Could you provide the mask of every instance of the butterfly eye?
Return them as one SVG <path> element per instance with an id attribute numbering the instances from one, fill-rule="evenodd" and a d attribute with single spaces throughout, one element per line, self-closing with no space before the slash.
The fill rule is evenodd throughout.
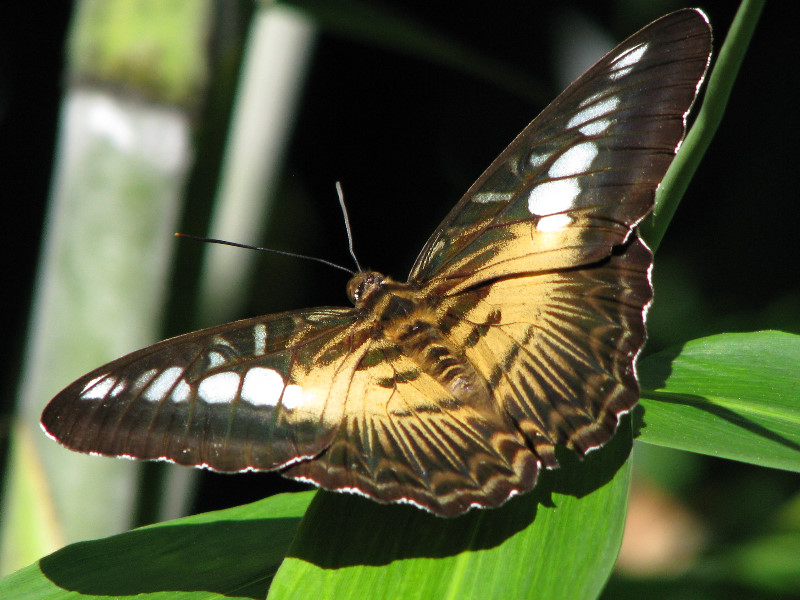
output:
<path id="1" fill-rule="evenodd" d="M 348 297 L 353 304 L 358 306 L 364 302 L 369 295 L 380 287 L 384 280 L 382 276 L 375 272 L 362 272 L 357 274 L 348 282 L 347 289 L 347 293 Z"/>

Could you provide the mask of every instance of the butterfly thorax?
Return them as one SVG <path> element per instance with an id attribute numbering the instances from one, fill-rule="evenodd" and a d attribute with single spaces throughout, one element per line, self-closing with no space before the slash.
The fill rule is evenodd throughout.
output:
<path id="1" fill-rule="evenodd" d="M 444 388 L 438 404 L 441 408 L 452 407 L 465 403 L 476 405 L 489 401 L 491 395 L 487 383 L 470 362 L 441 329 L 439 315 L 439 298 L 422 292 L 416 285 L 395 281 L 376 272 L 363 272 L 355 275 L 347 285 L 348 295 L 363 315 L 364 321 L 370 322 L 371 337 L 380 342 L 385 360 L 393 359 L 398 355 L 403 355 L 413 360 L 416 365 L 415 369 L 401 374 L 405 380 L 417 378 L 424 374 L 431 377 Z"/>

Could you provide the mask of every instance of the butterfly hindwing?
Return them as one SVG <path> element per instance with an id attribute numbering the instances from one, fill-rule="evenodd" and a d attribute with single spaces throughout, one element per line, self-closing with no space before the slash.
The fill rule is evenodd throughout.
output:
<path id="1" fill-rule="evenodd" d="M 639 398 L 634 362 L 645 337 L 643 310 L 653 298 L 649 278 L 650 252 L 638 238 L 633 238 L 625 245 L 620 247 L 607 259 L 588 268 L 508 278 L 450 297 L 439 308 L 453 325 L 449 335 L 463 345 L 467 359 L 479 368 L 492 389 L 494 400 L 524 434 L 538 459 L 547 467 L 556 467 L 554 451 L 556 445 L 565 445 L 583 455 L 605 443 L 615 431 L 619 415 L 631 409 Z"/>
<path id="2" fill-rule="evenodd" d="M 395 316 L 390 324 L 370 329 L 361 324 L 352 326 L 354 336 L 369 337 L 359 350 L 361 358 L 348 376 L 350 387 L 341 426 L 326 451 L 315 460 L 298 462 L 284 471 L 287 476 L 316 483 L 328 489 L 356 492 L 384 501 L 401 501 L 415 504 L 442 515 L 458 515 L 473 506 L 497 506 L 513 492 L 527 491 L 535 484 L 539 463 L 528 447 L 524 436 L 507 417 L 501 406 L 493 402 L 487 386 L 476 384 L 474 389 L 450 389 L 454 374 L 441 367 L 448 365 L 455 370 L 468 363 L 457 347 L 450 346 L 440 332 L 433 313 L 423 304 L 401 318 L 399 308 L 389 303 L 384 309 Z M 437 356 L 427 361 L 420 353 Z M 471 374 L 460 372 L 465 381 Z"/>

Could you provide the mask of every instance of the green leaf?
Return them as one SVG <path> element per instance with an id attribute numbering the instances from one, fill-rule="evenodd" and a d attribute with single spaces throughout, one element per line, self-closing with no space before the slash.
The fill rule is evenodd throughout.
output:
<path id="1" fill-rule="evenodd" d="M 610 444 L 581 462 L 568 451 L 559 456 L 563 468 L 543 474 L 535 491 L 513 499 L 497 510 L 473 511 L 457 519 L 440 519 L 409 506 L 384 506 L 356 497 L 322 493 L 315 498 L 281 569 L 276 576 L 268 598 L 450 598 L 520 598 L 532 596 L 553 599 L 595 598 L 600 594 L 616 559 L 623 530 L 629 480 L 630 427 L 627 418 Z"/>
<path id="2" fill-rule="evenodd" d="M 598 595 L 613 568 L 621 540 L 629 481 L 630 423 L 626 419 L 610 444 L 581 462 L 569 451 L 559 457 L 564 468 L 543 474 L 535 492 L 513 499 L 498 510 L 474 511 L 459 519 L 441 519 L 407 506 L 384 506 L 349 495 L 318 493 L 299 529 L 297 540 L 288 548 L 314 492 L 285 494 L 243 506 L 154 525 L 100 540 L 73 544 L 0 581 L 0 597 L 11 600 L 64 598 L 76 593 L 85 598 L 132 596 L 155 599 L 263 598 L 277 568 L 289 548 L 289 556 L 269 597 L 274 598 L 323 596 L 416 597 L 521 597 L 536 589 L 551 598 L 592 598 Z"/>
<path id="3" fill-rule="evenodd" d="M 800 471 L 800 336 L 776 331 L 723 334 L 695 340 L 648 357 L 639 366 L 644 414 L 639 411 L 640 441 L 781 469 Z"/>
<path id="4" fill-rule="evenodd" d="M 135 596 L 154 600 L 183 598 L 195 600 L 224 597 L 228 599 L 264 599 L 271 579 L 284 556 L 314 492 L 277 495 L 251 504 L 153 525 L 103 539 L 72 544 L 5 578 L 0 581 L 0 598 L 7 600 L 44 600 L 71 597 L 77 593 L 84 599 Z"/>

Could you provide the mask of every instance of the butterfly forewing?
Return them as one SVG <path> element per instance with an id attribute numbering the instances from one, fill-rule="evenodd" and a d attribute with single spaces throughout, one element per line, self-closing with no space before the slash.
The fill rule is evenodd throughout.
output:
<path id="1" fill-rule="evenodd" d="M 412 269 L 411 280 L 432 283 L 462 280 L 461 288 L 500 276 L 567 268 L 588 264 L 608 256 L 612 246 L 624 242 L 634 227 L 652 207 L 655 189 L 663 177 L 684 135 L 685 117 L 694 100 L 708 64 L 711 47 L 710 29 L 703 13 L 689 9 L 662 18 L 625 41 L 600 60 L 531 122 L 470 188 L 426 244 Z"/>
<path id="2" fill-rule="evenodd" d="M 354 309 L 319 309 L 288 313 L 238 322 L 177 337 L 125 356 L 86 375 L 61 392 L 46 408 L 41 419 L 45 431 L 72 449 L 102 454 L 164 460 L 181 464 L 205 466 L 219 471 L 270 470 L 317 455 L 329 444 L 341 421 L 344 405 L 330 400 L 347 395 L 349 380 L 338 375 L 358 352 L 344 333 L 355 320 Z"/>
<path id="3" fill-rule="evenodd" d="M 46 408 L 41 421 L 47 433 L 69 448 L 85 452 L 165 460 L 224 471 L 271 470 L 329 489 L 359 493 L 380 501 L 408 502 L 445 516 L 458 515 L 472 507 L 492 507 L 534 486 L 540 467 L 555 468 L 555 446 L 562 444 L 583 455 L 609 441 L 621 415 L 639 400 L 634 362 L 645 341 L 645 313 L 653 296 L 649 276 L 653 257 L 634 229 L 652 207 L 655 192 L 683 136 L 686 116 L 701 84 L 711 52 L 711 31 L 702 12 L 686 9 L 660 19 L 616 47 L 556 99 L 509 146 L 468 191 L 425 245 L 405 285 L 373 273 L 359 273 L 348 283 L 356 308 L 304 310 L 243 321 L 181 336 L 121 358 L 81 378 L 59 394 Z"/>

